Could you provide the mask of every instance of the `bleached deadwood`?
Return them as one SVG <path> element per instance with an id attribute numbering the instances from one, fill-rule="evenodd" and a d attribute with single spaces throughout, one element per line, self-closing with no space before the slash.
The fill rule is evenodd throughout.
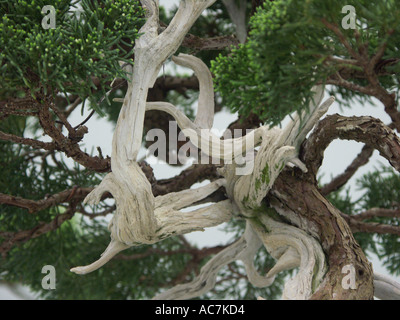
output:
<path id="1" fill-rule="evenodd" d="M 222 140 L 211 131 L 214 115 L 214 93 L 211 73 L 206 65 L 199 59 L 199 58 L 181 53 L 179 56 L 171 58 L 175 63 L 189 68 L 193 70 L 198 78 L 200 91 L 196 118 L 193 122 L 180 110 L 170 103 L 166 102 L 148 102 L 146 105 L 146 111 L 157 110 L 165 112 L 171 115 L 177 122 L 182 131 L 190 140 L 193 145 L 200 149 L 207 155 L 224 160 L 230 161 L 234 158 L 254 149 L 254 147 L 260 144 L 263 136 L 269 133 L 266 127 L 261 127 L 256 129 L 243 137 L 232 139 L 228 139 Z"/>
<path id="2" fill-rule="evenodd" d="M 374 296 L 382 300 L 400 300 L 400 284 L 389 277 L 386 276 L 375 272 L 374 275 Z"/>
<path id="3" fill-rule="evenodd" d="M 324 254 L 320 245 L 316 240 L 302 230 L 275 220 L 268 216 L 268 210 L 274 210 L 263 207 L 262 201 L 268 193 L 279 174 L 286 164 L 294 164 L 304 171 L 308 170 L 297 157 L 299 148 L 306 135 L 326 112 L 335 99 L 331 97 L 321 104 L 323 93 L 323 87 L 316 87 L 314 98 L 308 109 L 300 115 L 294 117 L 284 129 L 272 128 L 265 132 L 260 147 L 254 160 L 254 168 L 251 174 L 238 177 L 232 173 L 233 165 L 227 165 L 223 173 L 227 181 L 227 193 L 240 210 L 241 214 L 245 216 L 270 254 L 277 259 L 277 263 L 269 272 L 266 277 L 270 279 L 283 270 L 299 266 L 299 272 L 295 277 L 286 283 L 283 296 L 284 299 L 308 299 L 322 280 L 326 270 L 326 266 Z"/>
<path id="4" fill-rule="evenodd" d="M 247 37 L 246 16 L 246 12 L 247 0 L 241 0 L 240 1 L 234 0 L 222 0 L 222 1 L 226 8 L 231 19 L 235 26 L 236 31 L 236 35 L 240 43 L 244 43 Z"/>
<path id="5" fill-rule="evenodd" d="M 270 278 L 282 271 L 299 267 L 299 270 L 295 277 L 285 283 L 282 299 L 290 299 L 303 300 L 309 298 L 321 282 L 326 271 L 327 267 L 324 254 L 320 244 L 312 237 L 302 230 L 290 225 L 276 221 L 264 213 L 257 216 L 257 220 L 251 219 L 249 221 L 269 253 L 277 260 L 275 266 L 267 273 L 266 277 Z"/>
<path id="6" fill-rule="evenodd" d="M 141 0 L 142 5 L 146 8 L 146 22 L 138 33 L 143 34 L 135 41 L 135 62 L 132 75 L 113 136 L 111 165 L 112 171 L 102 180 L 101 184 L 90 193 L 85 200 L 86 203 L 98 203 L 105 192 L 110 192 L 116 200 L 116 211 L 109 226 L 111 233 L 111 244 L 104 254 L 107 258 L 121 248 L 139 243 L 147 244 L 153 242 L 158 228 L 155 213 L 155 203 L 150 184 L 136 161 L 142 140 L 144 119 L 148 89 L 152 87 L 161 68 L 166 59 L 178 49 L 184 37 L 205 8 L 211 5 L 216 0 L 182 0 L 177 12 L 169 25 L 162 33 L 158 34 L 159 21 L 158 1 L 152 0 Z M 72 268 L 73 272 L 81 272 L 83 268 Z"/>
<path id="7" fill-rule="evenodd" d="M 255 130 L 260 137 L 261 146 L 254 160 L 253 170 L 250 174 L 239 177 L 234 172 L 235 164 L 228 165 L 221 172 L 227 180 L 226 188 L 228 195 L 239 209 L 241 214 L 249 218 L 245 234 L 240 240 L 211 259 L 201 271 L 199 276 L 189 284 L 178 286 L 161 294 L 157 299 L 188 299 L 204 293 L 215 285 L 217 273 L 220 268 L 235 260 L 242 260 L 245 264 L 249 280 L 256 286 L 266 286 L 271 284 L 276 274 L 283 270 L 300 267 L 299 273 L 285 285 L 283 299 L 306 299 L 311 296 L 317 285 L 321 282 L 326 269 L 324 254 L 320 245 L 315 239 L 298 228 L 281 223 L 269 218 L 265 210 L 260 214 L 261 201 L 264 199 L 280 172 L 288 162 L 300 167 L 304 171 L 308 170 L 297 157 L 300 144 L 315 124 L 326 112 L 335 99 L 331 97 L 321 105 L 324 87 L 316 87 L 314 99 L 307 110 L 300 116 L 294 116 L 292 121 L 283 129 L 276 128 L 262 127 Z M 162 110 L 172 115 L 177 121 L 182 130 L 196 146 L 203 146 L 202 140 L 212 140 L 215 147 L 201 151 L 206 152 L 211 151 L 210 155 L 223 158 L 227 154 L 220 151 L 229 148 L 230 140 L 220 140 L 212 136 L 209 130 L 204 130 L 188 119 L 185 115 L 172 105 L 167 103 L 148 103 L 146 108 Z M 262 243 L 271 255 L 277 259 L 277 263 L 264 278 L 254 270 L 252 260 Z M 247 134 L 244 139 L 235 141 L 237 147 L 242 153 L 249 151 L 242 147 Z M 258 237 L 253 234 L 252 229 L 256 230 Z M 236 154 L 230 150 L 230 157 Z"/>
<path id="8" fill-rule="evenodd" d="M 286 164 L 298 166 L 302 171 L 306 172 L 307 168 L 298 158 L 298 151 L 301 143 L 305 138 L 307 134 L 324 114 L 326 113 L 329 107 L 334 101 L 333 97 L 328 98 L 325 102 L 321 104 L 323 92 L 323 86 L 315 87 L 315 97 L 307 111 L 303 111 L 302 115 L 294 115 L 293 120 L 288 123 L 284 129 L 276 128 L 272 128 L 264 132 L 262 139 L 261 146 L 254 160 L 254 166 L 252 174 L 239 177 L 233 190 L 233 196 L 238 206 L 243 209 L 248 208 L 253 209 L 257 209 L 271 188 L 274 182 Z"/>
<path id="9" fill-rule="evenodd" d="M 185 136 L 188 137 L 193 145 L 200 149 L 206 154 L 212 157 L 230 161 L 237 156 L 241 156 L 242 154 L 254 149 L 254 147 L 260 144 L 262 139 L 262 136 L 266 129 L 262 127 L 256 129 L 244 136 L 239 138 L 229 139 L 222 140 L 209 129 L 200 127 L 192 122 L 185 114 L 170 103 L 166 102 L 148 102 L 145 110 L 157 110 L 165 112 L 173 116 Z"/>
<path id="10" fill-rule="evenodd" d="M 326 269 L 325 257 L 321 247 L 317 241 L 300 229 L 275 221 L 264 214 L 260 214 L 258 223 L 253 219 L 248 220 L 245 232 L 239 240 L 213 257 L 201 270 L 199 275 L 191 282 L 178 285 L 152 298 L 157 300 L 172 299 L 190 299 L 201 295 L 207 292 L 215 286 L 219 270 L 230 263 L 239 260 L 244 264 L 248 279 L 255 287 L 266 287 L 271 285 L 280 271 L 300 267 L 297 275 L 286 283 L 282 299 L 308 299 L 315 288 L 322 280 Z M 277 261 L 275 265 L 265 276 L 261 276 L 254 266 L 254 257 L 263 244 L 268 251 Z"/>
<path id="11" fill-rule="evenodd" d="M 234 210 L 230 200 L 225 200 L 211 205 L 187 212 L 180 211 L 207 197 L 225 184 L 225 179 L 219 179 L 205 186 L 195 189 L 189 189 L 156 197 L 154 200 L 155 204 L 154 215 L 156 222 L 154 226 L 155 230 L 149 239 L 148 244 L 155 243 L 171 236 L 188 233 L 196 231 L 202 231 L 206 228 L 216 226 L 222 223 L 229 221 Z M 139 241 L 132 241 L 128 242 L 124 239 L 135 239 L 135 235 L 131 233 L 134 228 L 125 221 L 117 221 L 114 216 L 109 225 L 111 233 L 111 241 L 109 245 L 98 260 L 89 265 L 72 268 L 71 271 L 80 274 L 85 274 L 94 271 L 102 266 L 118 253 L 130 247 L 144 244 Z M 116 224 L 125 226 L 117 229 Z M 91 199 L 95 203 L 100 199 Z M 117 219 L 124 218 L 117 215 Z"/>
<path id="12" fill-rule="evenodd" d="M 213 81 L 211 73 L 206 64 L 200 59 L 196 57 L 190 55 L 184 54 L 180 54 L 177 56 L 173 56 L 172 61 L 176 64 L 193 70 L 195 74 L 198 79 L 199 85 L 199 92 L 197 113 L 194 122 L 194 124 L 201 128 L 206 128 L 210 129 L 213 125 L 214 117 L 214 111 L 215 107 L 214 98 Z"/>
<path id="13" fill-rule="evenodd" d="M 156 300 L 163 300 L 167 299 L 180 300 L 193 298 L 201 295 L 207 292 L 215 286 L 218 272 L 223 267 L 236 260 L 242 260 L 245 265 L 249 280 L 255 285 L 263 287 L 268 286 L 273 283 L 274 277 L 267 278 L 261 277 L 254 268 L 253 261 L 254 255 L 258 250 L 262 244 L 258 237 L 254 232 L 249 224 L 247 224 L 246 229 L 242 237 L 234 243 L 217 254 L 202 268 L 199 275 L 192 281 L 188 283 L 178 285 L 170 289 L 165 291 L 153 298 Z"/>
<path id="14" fill-rule="evenodd" d="M 323 93 L 323 87 L 317 87 L 314 100 L 309 109 L 300 116 L 296 116 L 284 129 L 264 127 L 259 128 L 242 138 L 221 140 L 209 130 L 212 124 L 213 112 L 210 108 L 213 98 L 213 92 L 208 69 L 196 58 L 185 55 L 181 55 L 173 60 L 192 69 L 199 75 L 199 84 L 204 92 L 199 103 L 198 113 L 194 122 L 188 119 L 184 114 L 171 104 L 164 102 L 147 103 L 146 110 L 161 110 L 170 114 L 175 118 L 185 135 L 206 154 L 226 160 L 253 150 L 256 145 L 261 144 L 255 159 L 253 171 L 247 175 L 240 177 L 230 172 L 236 165 L 229 165 L 221 172 L 227 180 L 225 186 L 234 204 L 229 200 L 218 203 L 208 208 L 195 210 L 194 213 L 206 211 L 209 215 L 216 215 L 212 221 L 226 221 L 235 209 L 239 208 L 241 214 L 250 218 L 244 235 L 240 240 L 211 259 L 202 270 L 199 276 L 191 283 L 178 286 L 167 291 L 156 297 L 158 299 L 188 299 L 201 294 L 214 287 L 218 270 L 225 265 L 236 260 L 243 260 L 249 280 L 253 285 L 262 287 L 270 285 L 280 271 L 300 266 L 300 272 L 285 285 L 284 298 L 293 299 L 304 299 L 310 296 L 315 285 L 321 281 L 326 266 L 322 250 L 316 241 L 299 229 L 270 219 L 266 214 L 262 215 L 256 210 L 260 208 L 262 200 L 267 194 L 280 172 L 288 162 L 300 167 L 303 171 L 307 170 L 297 157 L 300 144 L 311 129 L 332 103 L 332 97 L 320 106 Z M 157 238 L 147 239 L 150 244 L 172 234 L 190 232 L 205 225 L 191 216 L 189 226 L 183 229 L 179 228 L 186 216 L 178 211 L 174 201 L 168 203 L 167 199 L 174 199 L 178 202 L 189 205 L 199 200 L 190 189 L 178 195 L 172 194 L 156 198 L 155 216 L 161 234 L 151 233 Z M 94 263 L 95 267 L 126 247 L 137 243 L 126 243 L 127 237 L 122 232 L 132 232 L 135 226 L 121 228 L 122 222 L 114 229 L 115 218 L 110 225 L 112 240 L 109 248 L 98 262 Z M 267 248 L 271 255 L 277 259 L 277 263 L 264 278 L 254 269 L 253 258 L 262 244 Z M 73 270 L 82 273 L 93 270 L 93 265 Z M 106 191 L 100 186 L 95 202 L 99 201 L 99 197 Z M 258 226 L 254 219 L 258 220 L 264 227 Z M 110 185 L 117 184 L 110 179 Z M 112 237 L 119 236 L 118 241 Z M 169 227 L 160 228 L 164 224 Z M 144 243 L 142 238 L 139 243 Z M 253 230 L 257 230 L 257 236 Z"/>

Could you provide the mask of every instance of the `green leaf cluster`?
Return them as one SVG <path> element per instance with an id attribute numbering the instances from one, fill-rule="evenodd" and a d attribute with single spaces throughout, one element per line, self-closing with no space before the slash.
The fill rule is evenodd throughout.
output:
<path id="1" fill-rule="evenodd" d="M 0 12 L 1 16 L 0 25 L 0 97 L 6 97 L 28 88 L 32 94 L 40 90 L 54 94 L 58 92 L 78 95 L 83 99 L 91 95 L 92 91 L 98 87 L 104 90 L 106 83 L 110 81 L 115 77 L 126 77 L 119 65 L 119 61 L 132 62 L 133 43 L 138 36 L 138 31 L 144 22 L 143 11 L 138 1 L 122 0 L 117 1 L 111 0 L 92 1 L 88 0 L 79 1 L 79 11 L 75 8 L 78 1 L 60 0 L 39 0 L 31 1 L 18 0 L 0 2 Z M 40 12 L 45 5 L 53 5 L 56 11 L 56 27 L 48 29 L 42 28 L 42 21 L 46 16 Z"/>
<path id="2" fill-rule="evenodd" d="M 400 33 L 400 10 L 395 1 L 359 1 L 329 0 L 325 1 L 315 0 L 279 0 L 266 2 L 251 19 L 248 41 L 228 55 L 220 55 L 212 64 L 212 70 L 215 75 L 215 87 L 231 110 L 245 116 L 254 113 L 267 123 L 275 125 L 281 122 L 285 116 L 297 111 L 306 109 L 312 98 L 311 89 L 315 84 L 324 84 L 327 78 L 345 66 L 328 62 L 330 58 L 353 59 L 341 40 L 331 29 L 326 26 L 325 22 L 338 27 L 345 40 L 357 51 L 358 45 L 368 43 L 367 49 L 370 57 L 386 42 L 386 50 L 383 59 L 395 59 L 399 57 Z M 385 68 L 390 74 L 381 76 L 382 85 L 388 90 L 399 90 L 399 63 Z M 353 5 L 356 11 L 356 27 L 360 37 L 356 36 L 355 30 L 341 28 L 342 19 L 346 16 L 341 9 L 346 5 Z M 356 92 L 341 87 L 333 89 L 333 93 L 342 93 L 342 102 L 347 103 L 353 98 L 363 100 L 364 96 Z M 360 71 L 360 67 L 344 65 L 354 71 L 347 80 L 365 86 L 366 80 L 358 77 L 356 71 Z"/>

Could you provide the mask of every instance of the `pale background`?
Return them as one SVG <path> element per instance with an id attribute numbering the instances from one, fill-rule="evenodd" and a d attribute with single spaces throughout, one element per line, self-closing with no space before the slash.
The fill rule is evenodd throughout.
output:
<path id="1" fill-rule="evenodd" d="M 335 140 L 328 148 L 325 152 L 324 161 L 319 173 L 322 173 L 321 182 L 325 183 L 329 182 L 331 178 L 343 172 L 360 151 L 363 145 L 353 141 L 347 141 Z M 89 132 L 84 139 L 84 145 L 88 151 L 95 150 L 97 146 L 100 146 L 104 155 L 111 155 L 111 143 L 114 126 L 104 119 L 98 117 L 94 117 L 88 122 Z M 215 246 L 221 244 L 226 244 L 232 240 L 231 235 L 221 231 L 222 226 L 210 228 L 203 232 L 195 232 L 185 236 L 190 242 L 200 247 Z M 390 123 L 390 119 L 383 111 L 383 109 L 378 102 L 376 106 L 355 104 L 351 109 L 347 109 L 341 110 L 336 102 L 334 103 L 328 112 L 328 114 L 338 113 L 347 116 L 356 116 L 369 115 L 380 119 L 385 123 Z M 368 164 L 358 170 L 349 182 L 354 200 L 362 196 L 362 195 L 355 185 L 356 180 L 366 173 L 382 163 L 388 166 L 388 162 L 375 151 L 373 156 Z M 0 284 L 0 299 L 32 299 L 35 297 L 24 287 L 18 286 L 11 288 Z M 178 174 L 189 165 L 177 168 L 164 163 L 152 164 L 156 178 L 159 179 L 169 178 Z M 213 127 L 220 132 L 237 119 L 237 115 L 224 111 L 216 114 Z M 82 116 L 79 106 L 74 113 L 70 117 L 72 125 L 81 123 L 87 116 L 87 112 Z M 371 261 L 376 272 L 388 275 L 386 271 L 375 257 L 372 257 Z M 166 6 L 167 11 L 179 3 L 179 0 L 160 0 L 160 5 Z M 175 69 L 167 65 L 166 72 L 170 72 Z M 145 151 L 143 150 L 139 156 L 145 156 Z M 195 184 L 195 188 L 203 184 Z M 400 282 L 400 277 L 395 278 Z M 189 69 L 185 71 L 191 73 Z"/>

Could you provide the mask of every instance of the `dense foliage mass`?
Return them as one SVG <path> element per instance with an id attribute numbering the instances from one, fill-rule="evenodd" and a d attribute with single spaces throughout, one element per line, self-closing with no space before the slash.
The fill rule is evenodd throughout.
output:
<path id="1" fill-rule="evenodd" d="M 342 11 L 343 6 L 349 5 L 348 1 L 266 1 L 250 21 L 250 29 L 248 41 L 235 50 L 228 56 L 220 56 L 213 65 L 217 88 L 227 105 L 233 110 L 247 116 L 251 113 L 255 113 L 266 122 L 276 125 L 287 115 L 308 105 L 311 98 L 311 89 L 314 85 L 327 83 L 345 66 L 351 73 L 342 77 L 356 85 L 362 86 L 367 84 L 367 80 L 359 77 L 362 67 L 351 62 L 352 55 L 333 29 L 340 25 L 345 15 Z M 364 49 L 369 56 L 376 54 L 383 43 L 386 45 L 384 60 L 392 61 L 399 57 L 400 30 L 399 18 L 400 12 L 396 1 L 354 1 L 353 5 L 356 13 L 357 34 L 353 29 L 340 29 L 343 39 L 352 47 L 368 42 Z M 380 75 L 379 80 L 387 91 L 399 90 L 399 64 L 386 66 L 386 72 Z M 368 97 L 351 89 L 340 86 L 332 88 L 332 93 L 335 97 L 342 96 L 341 103 L 345 105 L 351 100 L 365 101 Z M 340 57 L 342 61 L 334 59 Z"/>
<path id="2" fill-rule="evenodd" d="M 98 86 L 104 90 L 107 82 L 111 81 L 116 77 L 127 77 L 119 66 L 119 61 L 133 63 L 132 55 L 134 41 L 138 35 L 138 31 L 144 22 L 143 11 L 138 2 L 127 1 L 71 1 L 67 0 L 47 1 L 20 1 L 2 2 L 0 6 L 2 17 L 0 25 L 0 45 L 3 49 L 0 55 L 1 73 L 1 87 L 0 96 L 8 96 L 14 94 L 24 95 L 24 89 L 28 89 L 33 96 L 39 89 L 53 94 L 61 93 L 76 94 L 85 99 Z M 41 9 L 47 5 L 52 5 L 56 9 L 55 16 L 56 27 L 47 29 L 42 28 L 42 20 L 46 18 Z M 80 11 L 75 10 L 78 3 Z M 99 83 L 94 83 L 95 78 Z"/>

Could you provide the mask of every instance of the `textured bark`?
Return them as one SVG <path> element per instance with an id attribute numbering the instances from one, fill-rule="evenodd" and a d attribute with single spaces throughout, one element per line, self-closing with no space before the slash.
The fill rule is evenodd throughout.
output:
<path id="1" fill-rule="evenodd" d="M 6 194 L 0 193 L 0 204 L 4 204 L 27 209 L 29 213 L 35 213 L 41 210 L 47 209 L 47 208 L 58 205 L 64 202 L 79 201 L 83 200 L 94 188 L 81 188 L 77 187 L 69 190 L 63 191 L 40 200 L 36 200 L 25 199 L 21 197 L 10 196 Z"/>
<path id="2" fill-rule="evenodd" d="M 307 164 L 308 169 L 311 171 L 313 177 L 315 178 L 318 170 L 322 163 L 324 151 L 333 140 L 340 139 L 352 140 L 363 143 L 379 151 L 381 156 L 387 159 L 396 170 L 400 171 L 400 139 L 393 130 L 378 119 L 369 116 L 357 117 L 346 117 L 336 114 L 328 116 L 319 123 L 313 132 L 304 144 L 303 152 L 301 156 Z"/>
<path id="3" fill-rule="evenodd" d="M 290 170 L 284 170 L 276 181 L 272 193 L 279 202 L 274 206 L 279 213 L 290 212 L 296 212 L 301 222 L 298 227 L 303 228 L 307 233 L 311 231 L 319 240 L 326 255 L 329 269 L 322 284 L 313 295 L 311 299 L 373 299 L 373 276 L 372 267 L 361 248 L 355 240 L 351 230 L 346 222 L 341 216 L 340 212 L 321 195 L 314 184 L 301 179 L 298 172 Z M 349 289 L 343 288 L 341 281 L 346 274 L 342 273 L 343 266 L 352 265 L 355 269 L 356 289 Z M 294 220 L 293 216 L 287 216 L 288 219 Z"/>

